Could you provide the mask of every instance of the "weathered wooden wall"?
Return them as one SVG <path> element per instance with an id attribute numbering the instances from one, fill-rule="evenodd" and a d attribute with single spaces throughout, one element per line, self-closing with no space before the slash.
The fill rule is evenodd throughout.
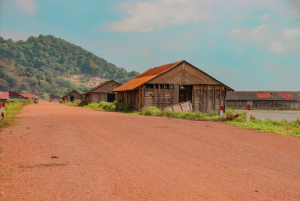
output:
<path id="1" fill-rule="evenodd" d="M 144 107 L 154 106 L 160 108 L 164 109 L 166 107 L 180 103 L 179 102 L 179 85 L 159 84 L 146 84 L 132 91 L 119 92 L 117 100 L 124 100 L 128 104 L 130 103 L 134 109 L 138 110 Z M 225 101 L 225 96 L 226 90 L 223 86 L 215 85 L 193 85 L 192 90 L 192 99 L 187 101 L 191 101 L 193 106 L 193 111 L 199 111 L 209 114 L 211 110 L 220 111 L 220 105 L 224 105 Z"/>

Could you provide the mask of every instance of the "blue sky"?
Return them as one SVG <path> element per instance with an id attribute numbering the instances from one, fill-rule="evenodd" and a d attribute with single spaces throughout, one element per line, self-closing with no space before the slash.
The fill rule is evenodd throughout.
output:
<path id="1" fill-rule="evenodd" d="M 222 82 L 236 90 L 300 90 L 300 0 L 253 0 L 249 1 L 233 0 L 146 0 L 140 1 L 128 0 L 53 0 L 49 1 L 41 0 L 0 0 L 0 35 L 6 39 L 25 40 L 30 36 L 51 35 L 65 39 L 129 71 L 134 70 L 142 72 L 149 68 L 184 59 Z"/>

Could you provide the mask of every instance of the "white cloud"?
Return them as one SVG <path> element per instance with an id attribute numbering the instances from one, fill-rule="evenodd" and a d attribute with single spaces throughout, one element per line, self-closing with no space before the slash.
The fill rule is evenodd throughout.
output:
<path id="1" fill-rule="evenodd" d="M 143 48 L 142 51 L 143 55 L 149 55 L 150 53 L 149 49 L 145 48 Z"/>
<path id="2" fill-rule="evenodd" d="M 17 5 L 23 10 L 31 15 L 33 14 L 37 7 L 34 1 L 35 0 L 16 0 Z"/>
<path id="3" fill-rule="evenodd" d="M 266 25 L 262 25 L 257 28 L 252 30 L 252 34 L 256 34 L 260 33 L 260 31 L 266 27 Z"/>
<path id="4" fill-rule="evenodd" d="M 242 33 L 243 30 L 242 29 L 238 29 L 236 28 L 231 30 L 230 29 L 229 34 L 234 35 L 236 35 Z"/>
<path id="5" fill-rule="evenodd" d="M 282 53 L 286 51 L 286 48 L 283 47 L 282 41 L 278 40 L 279 41 L 273 41 L 271 44 L 271 52 L 278 53 Z"/>
<path id="6" fill-rule="evenodd" d="M 152 32 L 165 27 L 170 26 L 199 22 L 201 20 L 209 18 L 209 14 L 203 8 L 202 11 L 194 5 L 198 5 L 198 1 L 194 0 L 153 0 L 148 2 L 124 2 L 119 5 L 121 11 L 126 11 L 126 17 L 120 21 L 116 22 L 112 22 L 109 26 L 110 30 L 118 32 Z"/>
<path id="7" fill-rule="evenodd" d="M 298 29 L 285 29 L 283 35 L 284 35 L 284 39 L 287 39 L 285 40 L 289 39 L 296 38 L 294 37 L 300 36 L 300 28 L 296 28 Z"/>
<path id="8" fill-rule="evenodd" d="M 265 20 L 267 20 L 271 17 L 269 15 L 265 14 L 261 16 L 260 15 L 260 19 Z"/>

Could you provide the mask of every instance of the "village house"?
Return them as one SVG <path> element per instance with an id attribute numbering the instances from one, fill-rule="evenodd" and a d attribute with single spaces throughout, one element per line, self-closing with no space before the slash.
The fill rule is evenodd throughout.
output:
<path id="1" fill-rule="evenodd" d="M 121 85 L 113 80 L 109 80 L 104 82 L 90 90 L 82 94 L 83 95 L 85 100 L 87 103 L 100 102 L 104 101 L 107 102 L 113 102 L 116 98 L 116 93 L 112 91 L 121 86 Z"/>
<path id="2" fill-rule="evenodd" d="M 78 100 L 82 100 L 82 95 L 75 90 L 70 91 L 69 93 L 62 97 L 62 100 L 65 101 L 71 101 Z"/>
<path id="3" fill-rule="evenodd" d="M 227 106 L 230 107 L 246 107 L 249 103 L 252 107 L 257 108 L 278 108 L 282 107 L 289 108 L 300 108 L 300 91 L 235 91 L 227 94 L 226 101 Z"/>
<path id="4" fill-rule="evenodd" d="M 28 99 L 28 97 L 26 97 L 16 92 L 11 91 L 5 92 L 0 91 L 0 100 L 2 101 L 6 101 L 8 99 L 16 99 L 14 98 L 19 99 Z"/>
<path id="5" fill-rule="evenodd" d="M 131 104 L 134 109 L 139 110 L 144 107 L 155 106 L 163 109 L 172 105 L 189 101 L 192 103 L 192 110 L 210 113 L 211 110 L 220 111 L 220 106 L 223 105 L 225 111 L 225 99 L 227 91 L 234 91 L 234 90 L 187 62 L 185 60 L 176 62 L 153 68 L 146 71 L 113 91 L 118 93 L 118 100 L 124 100 L 126 103 Z"/>
<path id="6" fill-rule="evenodd" d="M 50 100 L 52 101 L 50 102 L 60 102 L 60 97 L 56 96 L 52 96 Z"/>

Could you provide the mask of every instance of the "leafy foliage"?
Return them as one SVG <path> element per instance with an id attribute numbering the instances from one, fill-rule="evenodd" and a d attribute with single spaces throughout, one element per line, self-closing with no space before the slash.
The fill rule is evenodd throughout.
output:
<path id="1" fill-rule="evenodd" d="M 137 71 L 128 72 L 123 68 L 119 68 L 103 59 L 87 51 L 82 48 L 64 40 L 50 35 L 44 36 L 39 34 L 39 37 L 30 37 L 25 41 L 21 40 L 15 42 L 10 39 L 5 40 L 0 36 L 0 57 L 1 61 L 0 66 L 1 73 L 0 78 L 0 91 L 13 90 L 21 92 L 24 91 L 37 94 L 45 98 L 54 95 L 62 96 L 68 92 L 71 88 L 81 92 L 87 91 L 89 88 L 82 85 L 79 86 L 68 80 L 64 79 L 66 77 L 75 74 L 85 74 L 82 81 L 87 81 L 91 75 L 100 77 L 106 79 L 113 79 L 122 84 L 126 82 L 139 74 Z M 16 72 L 12 70 L 12 65 L 16 70 Z"/>

